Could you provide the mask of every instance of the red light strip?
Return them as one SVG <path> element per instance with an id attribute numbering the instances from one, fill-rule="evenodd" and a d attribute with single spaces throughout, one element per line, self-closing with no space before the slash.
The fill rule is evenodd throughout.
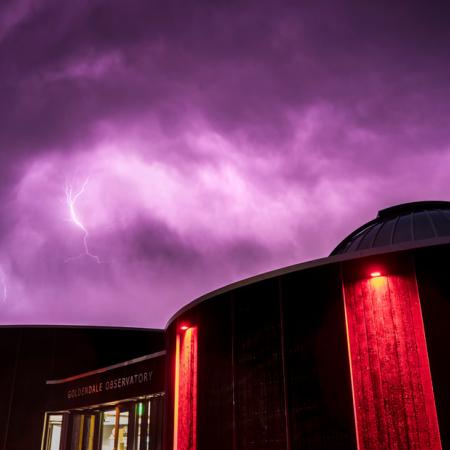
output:
<path id="1" fill-rule="evenodd" d="M 173 450 L 196 450 L 197 395 L 197 327 L 190 327 L 177 334 L 175 357 L 175 362 L 174 423 Z"/>
<path id="2" fill-rule="evenodd" d="M 175 364 L 175 371 L 174 394 L 174 423 L 173 446 L 174 450 L 178 450 L 178 423 L 179 401 L 179 395 L 180 373 L 180 341 L 181 339 L 179 333 L 176 338 Z"/>
<path id="3" fill-rule="evenodd" d="M 344 294 L 355 416 L 358 450 L 383 450 L 389 448 L 416 448 L 434 450 L 441 450 L 441 444 L 439 431 L 419 298 L 413 275 L 406 277 L 391 275 L 344 283 Z"/>

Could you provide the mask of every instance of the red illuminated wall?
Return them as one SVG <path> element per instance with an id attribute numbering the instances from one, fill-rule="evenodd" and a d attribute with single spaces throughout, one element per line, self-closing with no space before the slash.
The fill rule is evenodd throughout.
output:
<path id="1" fill-rule="evenodd" d="M 196 450 L 196 430 L 197 408 L 197 327 L 181 327 L 177 335 L 176 346 L 174 404 L 174 429 L 173 446 L 174 450 Z"/>
<path id="2" fill-rule="evenodd" d="M 358 449 L 441 449 L 439 432 L 420 304 L 414 275 L 392 275 L 348 281 L 344 283 L 344 294 L 349 346 L 358 445 Z"/>

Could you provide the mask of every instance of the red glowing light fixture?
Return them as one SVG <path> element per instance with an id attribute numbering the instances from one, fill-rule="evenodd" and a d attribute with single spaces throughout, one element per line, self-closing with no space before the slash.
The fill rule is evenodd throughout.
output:
<path id="1" fill-rule="evenodd" d="M 180 328 L 180 330 L 185 331 L 189 329 L 189 326 L 187 325 L 181 325 Z"/>
<path id="2" fill-rule="evenodd" d="M 173 441 L 173 450 L 197 450 L 197 432 L 196 428 L 197 420 L 197 326 L 182 325 L 187 328 L 181 333 L 177 333 L 175 355 L 174 416 Z"/>
<path id="3" fill-rule="evenodd" d="M 420 448 L 434 450 L 442 450 L 430 369 L 419 295 L 415 281 L 415 273 L 404 275 L 376 273 L 373 267 L 374 272 L 367 271 L 373 278 L 344 282 L 344 301 L 352 387 L 358 450 L 378 450 L 390 448 Z M 384 278 L 389 278 L 389 282 L 384 282 Z"/>
<path id="4" fill-rule="evenodd" d="M 373 278 L 380 277 L 382 275 L 380 271 L 374 271 L 370 273 L 370 276 Z"/>

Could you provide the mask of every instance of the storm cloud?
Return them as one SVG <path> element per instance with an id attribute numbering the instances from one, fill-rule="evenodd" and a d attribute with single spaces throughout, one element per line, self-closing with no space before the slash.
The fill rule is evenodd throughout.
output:
<path id="1" fill-rule="evenodd" d="M 257 273 L 327 255 L 344 236 L 388 205 L 408 201 L 449 198 L 450 174 L 450 37 L 448 4 L 338 1 L 292 2 L 259 1 L 191 2 L 100 1 L 8 0 L 0 4 L 0 323 L 98 324 L 159 327 L 184 303 L 208 291 Z M 71 210 L 67 193 L 79 194 Z"/>

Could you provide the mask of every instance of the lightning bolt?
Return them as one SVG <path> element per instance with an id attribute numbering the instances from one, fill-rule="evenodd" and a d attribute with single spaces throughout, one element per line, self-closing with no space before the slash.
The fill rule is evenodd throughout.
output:
<path id="1" fill-rule="evenodd" d="M 71 222 L 77 226 L 83 233 L 83 239 L 84 253 L 76 257 L 72 257 L 67 259 L 66 261 L 76 259 L 82 256 L 87 256 L 93 259 L 96 263 L 100 264 L 101 262 L 100 257 L 90 252 L 88 242 L 88 238 L 89 234 L 87 229 L 84 225 L 81 220 L 78 216 L 76 209 L 76 204 L 78 199 L 84 192 L 88 183 L 89 179 L 88 177 L 81 187 L 79 191 L 75 192 L 70 184 L 66 184 L 66 190 L 65 188 L 66 198 L 66 202 L 69 209 L 70 218 Z"/>

